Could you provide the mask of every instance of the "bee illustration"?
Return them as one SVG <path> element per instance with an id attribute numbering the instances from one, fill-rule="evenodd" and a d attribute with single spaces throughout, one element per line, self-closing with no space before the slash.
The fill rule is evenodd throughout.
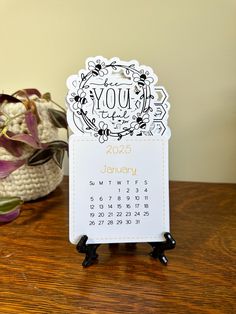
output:
<path id="1" fill-rule="evenodd" d="M 151 74 L 147 71 L 144 72 L 143 68 L 142 71 L 141 69 L 138 75 L 138 73 L 134 73 L 133 76 L 135 82 L 137 82 L 137 83 L 140 87 L 144 87 L 144 85 L 148 85 L 149 87 L 150 83 L 154 82 L 154 79 L 150 76 L 147 75 Z"/>
<path id="2" fill-rule="evenodd" d="M 98 75 L 102 77 L 109 72 L 108 71 L 106 68 L 105 62 L 101 62 L 101 61 L 99 58 L 96 62 L 96 63 L 93 61 L 89 61 L 88 64 L 88 69 L 92 71 L 92 75 L 94 76 L 98 76 Z"/>
<path id="3" fill-rule="evenodd" d="M 108 129 L 108 125 L 106 124 L 102 121 L 100 121 L 98 127 L 99 125 L 99 129 L 98 130 L 96 135 L 95 133 L 95 136 L 99 136 L 99 142 L 102 143 L 103 143 L 108 140 L 108 136 L 110 135 L 110 130 Z"/>
<path id="4" fill-rule="evenodd" d="M 76 102 L 81 104 L 82 105 L 86 104 L 87 103 L 86 94 L 82 89 L 79 89 L 78 93 L 79 94 L 75 96 L 74 99 Z"/>
<path id="5" fill-rule="evenodd" d="M 81 89 L 80 88 L 76 94 L 76 92 L 72 92 L 69 99 L 72 104 L 74 110 L 78 110 L 80 108 L 81 110 L 82 105 L 86 104 L 87 102 L 87 100 L 85 96 L 86 96 L 85 92 Z"/>
<path id="6" fill-rule="evenodd" d="M 137 130 L 138 129 L 140 128 L 143 129 L 147 126 L 146 125 L 149 121 L 149 116 L 148 114 L 144 114 L 142 118 L 139 114 L 138 117 L 134 117 L 136 118 L 136 121 L 134 121 L 131 123 L 131 127 Z"/>

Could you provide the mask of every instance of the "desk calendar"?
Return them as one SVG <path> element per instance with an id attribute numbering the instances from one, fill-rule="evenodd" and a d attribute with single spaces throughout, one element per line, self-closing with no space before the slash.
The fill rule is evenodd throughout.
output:
<path id="1" fill-rule="evenodd" d="M 67 81 L 68 91 L 67 99 L 68 109 L 67 115 L 69 125 L 74 134 L 70 136 L 69 145 L 70 177 L 70 241 L 77 245 L 78 251 L 87 254 L 83 266 L 88 266 L 97 258 L 96 249 L 101 244 L 110 243 L 149 242 L 154 249 L 152 256 L 159 258 L 165 264 L 167 260 L 163 253 L 165 249 L 173 248 L 175 243 L 169 232 L 168 147 L 170 132 L 167 124 L 169 107 L 168 96 L 164 88 L 157 85 L 157 78 L 150 67 L 139 65 L 137 61 L 124 62 L 116 58 L 108 60 L 102 57 L 87 58 L 86 69 L 80 70 L 78 74 L 70 76 Z"/>

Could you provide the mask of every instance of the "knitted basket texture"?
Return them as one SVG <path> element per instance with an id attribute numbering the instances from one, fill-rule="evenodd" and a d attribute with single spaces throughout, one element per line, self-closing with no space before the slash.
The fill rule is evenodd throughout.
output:
<path id="1" fill-rule="evenodd" d="M 63 171 L 57 166 L 53 160 L 50 160 L 43 165 L 33 166 L 23 165 L 5 178 L 0 180 L 0 197 L 9 196 L 16 196 L 25 201 L 32 200 L 45 196 L 54 190 L 60 183 L 63 177 Z M 48 112 L 48 108 L 52 107 L 50 103 L 43 99 L 34 100 L 40 120 L 38 127 L 38 134 L 39 138 L 42 143 L 50 142 L 58 139 L 58 129 L 51 123 Z M 22 115 L 12 121 L 8 129 L 16 134 L 21 133 L 28 132 L 24 115 Z M 15 116 L 22 112 L 25 112 L 25 107 L 21 102 L 12 104 L 10 103 L 4 105 L 4 111 L 11 117 Z M 16 160 L 17 158 L 13 156 L 4 148 L 0 146 L 0 160 Z M 19 159 L 24 159 L 29 157 L 34 153 L 35 149 L 25 145 L 23 154 Z"/>

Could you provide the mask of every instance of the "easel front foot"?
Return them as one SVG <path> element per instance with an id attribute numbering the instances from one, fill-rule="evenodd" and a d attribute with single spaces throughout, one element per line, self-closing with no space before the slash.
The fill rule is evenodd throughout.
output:
<path id="1" fill-rule="evenodd" d="M 83 235 L 77 245 L 76 248 L 79 253 L 85 253 L 86 255 L 84 261 L 82 262 L 82 266 L 86 268 L 86 267 L 90 266 L 96 262 L 97 262 L 98 256 L 98 255 L 96 252 L 96 251 L 100 244 L 86 244 L 88 237 L 85 235 Z"/>
<path id="2" fill-rule="evenodd" d="M 158 259 L 163 265 L 167 265 L 168 264 L 168 260 L 164 253 L 165 250 L 170 250 L 175 248 L 176 244 L 176 242 L 172 236 L 169 232 L 166 232 L 164 235 L 166 241 L 160 242 L 150 242 L 148 243 L 152 246 L 153 250 L 150 254 L 153 258 Z"/>

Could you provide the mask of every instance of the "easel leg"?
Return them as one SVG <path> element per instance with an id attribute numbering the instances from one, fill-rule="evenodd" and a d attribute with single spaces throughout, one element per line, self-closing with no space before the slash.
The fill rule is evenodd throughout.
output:
<path id="1" fill-rule="evenodd" d="M 86 255 L 84 260 L 82 264 L 82 266 L 87 267 L 91 265 L 97 260 L 98 256 L 98 255 L 96 252 L 96 251 L 100 244 L 86 244 L 88 237 L 85 235 L 83 235 L 77 245 L 76 248 L 79 253 L 85 253 Z"/>
<path id="2" fill-rule="evenodd" d="M 167 265 L 168 261 L 167 257 L 164 255 L 164 251 L 167 250 L 174 249 L 176 245 L 176 242 L 170 233 L 166 232 L 164 235 L 166 241 L 160 242 L 150 242 L 148 243 L 152 246 L 153 250 L 150 254 L 153 258 L 157 259 L 158 258 L 162 264 Z"/>

